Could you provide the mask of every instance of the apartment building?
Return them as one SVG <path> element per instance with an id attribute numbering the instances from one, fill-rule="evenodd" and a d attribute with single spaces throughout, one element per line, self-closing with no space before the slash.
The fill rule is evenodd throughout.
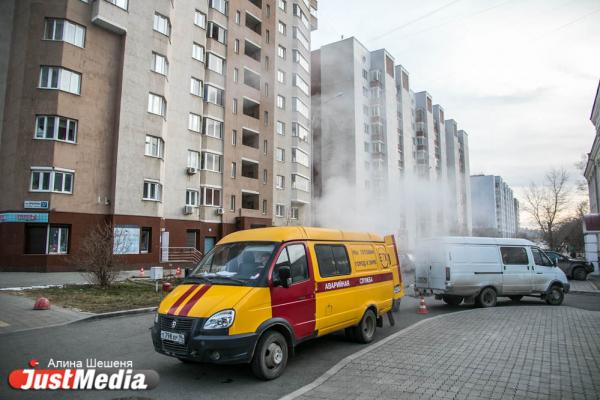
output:
<path id="1" fill-rule="evenodd" d="M 457 155 L 450 160 L 447 156 L 445 109 L 433 102 L 431 95 L 424 91 L 416 93 L 411 90 L 409 72 L 401 65 L 397 65 L 393 56 L 383 48 L 372 52 L 355 38 L 351 37 L 324 46 L 312 52 L 312 100 L 313 108 L 315 221 L 347 227 L 393 231 L 397 234 L 403 248 L 412 249 L 418 237 L 449 233 L 450 227 L 462 233 L 470 234 L 470 197 L 468 181 L 469 171 L 467 134 L 462 134 L 460 144 L 457 134 L 455 149 Z M 450 195 L 456 197 L 453 215 L 447 212 Z M 347 216 L 360 210 L 356 219 L 360 223 L 354 227 Z M 457 181 L 453 191 L 449 191 L 450 170 Z"/>
<path id="2" fill-rule="evenodd" d="M 471 197 L 473 221 L 473 231 L 476 236 L 486 236 L 510 238 L 516 237 L 518 230 L 518 220 L 519 204 L 518 200 L 514 198 L 512 189 L 504 181 L 500 176 L 486 175 L 474 175 L 470 177 L 471 185 Z"/>
<path id="3" fill-rule="evenodd" d="M 593 102 L 590 120 L 595 130 L 595 136 L 588 157 L 584 172 L 588 187 L 590 209 L 590 213 L 584 217 L 584 231 L 585 253 L 586 260 L 593 263 L 594 267 L 594 274 L 600 274 L 600 268 L 599 264 L 600 254 L 600 156 L 600 82 L 599 82 Z"/>
<path id="4" fill-rule="evenodd" d="M 3 195 L 0 199 L 0 269 L 58 270 L 75 268 L 69 263 L 92 227 L 107 220 L 124 243 L 118 247 L 130 264 L 148 265 L 162 262 L 179 247 L 206 252 L 223 236 L 235 230 L 274 225 L 310 223 L 311 134 L 310 129 L 310 32 L 317 27 L 315 0 L 207 0 L 181 1 L 159 0 L 63 0 L 51 2 L 28 0 L 5 2 L 0 26 L 10 43 L 1 47 L 0 92 L 4 117 L 0 133 L 0 162 L 5 173 L 0 185 Z"/>
<path id="5" fill-rule="evenodd" d="M 469 174 L 470 168 L 469 161 L 468 134 L 463 130 L 459 130 L 455 120 L 451 119 L 445 121 L 445 143 L 446 147 L 448 186 L 447 211 L 449 224 L 448 229 L 450 234 L 471 236 L 472 232 L 471 182 Z"/>

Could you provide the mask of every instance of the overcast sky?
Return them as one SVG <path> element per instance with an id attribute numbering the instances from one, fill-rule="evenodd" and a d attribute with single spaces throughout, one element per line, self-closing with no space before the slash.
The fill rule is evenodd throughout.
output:
<path id="1" fill-rule="evenodd" d="M 533 180 L 540 181 L 548 168 L 563 166 L 568 169 L 573 181 L 581 178 L 574 164 L 580 160 L 583 153 L 589 152 L 594 136 L 594 129 L 589 119 L 600 75 L 600 0 L 320 0 L 318 6 L 319 29 L 312 34 L 313 49 L 344 37 L 355 36 L 370 50 L 385 48 L 410 72 L 412 91 L 427 90 L 446 111 L 446 118 L 452 118 L 469 134 L 471 173 L 499 174 L 517 191 Z"/>

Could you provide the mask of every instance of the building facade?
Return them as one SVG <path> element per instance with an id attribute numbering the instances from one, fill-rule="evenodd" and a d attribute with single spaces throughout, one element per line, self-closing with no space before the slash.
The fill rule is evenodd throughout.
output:
<path id="1" fill-rule="evenodd" d="M 0 267 L 6 269 L 59 270 L 76 268 L 69 262 L 93 226 L 109 221 L 126 242 L 123 247 L 129 263 L 138 265 L 157 264 L 177 248 L 195 249 L 201 253 L 208 251 L 221 237 L 235 230 L 262 226 L 310 223 L 311 192 L 310 71 L 310 31 L 316 28 L 316 0 L 201 0 L 176 2 L 165 0 L 63 0 L 52 2 L 29 0 L 3 2 L 1 29 L 10 42 L 0 47 L 0 93 L 3 118 L 0 134 L 0 162 L 5 173 L 0 185 L 3 195 L 0 199 Z"/>
<path id="2" fill-rule="evenodd" d="M 516 237 L 518 230 L 518 220 L 519 204 L 518 200 L 514 198 L 512 189 L 506 184 L 500 176 L 486 175 L 474 175 L 470 177 L 473 226 L 473 233 L 477 236 L 486 236 L 510 238 Z"/>
<path id="3" fill-rule="evenodd" d="M 591 150 L 588 154 L 588 157 L 584 173 L 588 186 L 590 214 L 585 216 L 584 221 L 584 239 L 586 260 L 593 263 L 595 269 L 594 274 L 600 274 L 599 260 L 600 258 L 599 252 L 600 246 L 600 82 L 599 82 L 591 113 L 590 119 L 595 129 L 595 135 Z"/>
<path id="4" fill-rule="evenodd" d="M 312 101 L 313 105 L 315 221 L 322 224 L 359 229 L 393 231 L 398 235 L 401 248 L 412 249 L 418 237 L 450 233 L 450 229 L 463 234 L 471 234 L 468 178 L 469 172 L 467 135 L 463 132 L 460 141 L 457 134 L 454 157 L 447 158 L 447 122 L 442 106 L 433 103 L 431 95 L 425 91 L 416 93 L 411 90 L 409 73 L 403 66 L 397 65 L 392 55 L 384 49 L 372 51 L 352 37 L 320 47 L 312 52 Z M 343 216 L 357 212 L 351 210 L 360 210 L 360 216 L 351 221 Z M 451 175 L 457 184 L 449 185 Z M 448 207 L 451 196 L 453 205 Z"/>

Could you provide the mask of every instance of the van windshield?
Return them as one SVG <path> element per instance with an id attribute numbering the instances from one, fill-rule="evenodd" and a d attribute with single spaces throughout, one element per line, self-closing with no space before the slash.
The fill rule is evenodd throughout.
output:
<path id="1" fill-rule="evenodd" d="M 195 281 L 200 280 L 215 284 L 249 286 L 264 286 L 266 272 L 270 263 L 276 248 L 277 244 L 270 242 L 240 242 L 218 245 L 212 249 L 193 270 L 186 279 L 188 281 Z"/>

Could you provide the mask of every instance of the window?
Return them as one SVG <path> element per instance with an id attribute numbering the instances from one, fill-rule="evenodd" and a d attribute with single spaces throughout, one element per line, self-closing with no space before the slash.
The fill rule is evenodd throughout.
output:
<path id="1" fill-rule="evenodd" d="M 278 95 L 277 98 L 277 107 L 281 109 L 285 109 L 285 97 Z"/>
<path id="2" fill-rule="evenodd" d="M 204 134 L 208 136 L 220 139 L 222 138 L 223 122 L 207 117 L 204 118 L 205 123 L 204 128 Z"/>
<path id="3" fill-rule="evenodd" d="M 85 41 L 86 28 L 85 27 L 63 19 L 46 19 L 45 23 L 44 40 L 63 41 L 74 45 L 83 48 Z"/>
<path id="4" fill-rule="evenodd" d="M 293 14 L 298 17 L 299 17 L 301 21 L 305 28 L 309 29 L 310 27 L 308 19 L 306 15 L 302 10 L 298 4 L 294 4 L 293 7 Z"/>
<path id="5" fill-rule="evenodd" d="M 276 189 L 284 189 L 285 187 L 285 177 L 281 175 L 276 175 Z"/>
<path id="6" fill-rule="evenodd" d="M 230 198 L 230 209 L 231 211 L 235 211 L 236 209 L 236 197 L 235 195 L 231 195 Z"/>
<path id="7" fill-rule="evenodd" d="M 223 44 L 227 43 L 226 42 L 226 29 L 217 24 L 213 22 L 209 22 L 208 24 L 207 37 L 211 38 Z"/>
<path id="8" fill-rule="evenodd" d="M 205 29 L 207 20 L 206 14 L 203 13 L 198 10 L 195 10 L 194 20 L 194 24 L 200 27 Z"/>
<path id="9" fill-rule="evenodd" d="M 200 165 L 200 153 L 196 151 L 190 150 L 188 150 L 187 165 L 188 167 L 192 168 L 199 169 Z"/>
<path id="10" fill-rule="evenodd" d="M 292 136 L 297 137 L 301 140 L 307 142 L 308 142 L 309 137 L 309 133 L 308 129 L 304 127 L 304 126 L 297 122 L 293 122 L 292 125 Z"/>
<path id="11" fill-rule="evenodd" d="M 292 101 L 292 107 L 293 111 L 299 112 L 302 116 L 308 119 L 309 117 L 309 109 L 307 105 L 298 98 L 293 96 Z"/>
<path id="12" fill-rule="evenodd" d="M 554 263 L 549 259 L 547 255 L 543 253 L 540 249 L 536 248 L 531 248 L 532 253 L 534 258 L 534 262 L 536 265 L 543 266 L 550 266 L 550 267 L 554 266 Z"/>
<path id="13" fill-rule="evenodd" d="M 224 59 L 212 53 L 208 53 L 208 69 L 219 74 L 223 74 L 224 65 L 225 61 Z"/>
<path id="14" fill-rule="evenodd" d="M 281 70 L 278 70 L 277 73 L 277 81 L 280 83 L 285 83 L 285 72 Z"/>
<path id="15" fill-rule="evenodd" d="M 47 254 L 67 254 L 68 245 L 69 227 L 63 226 L 50 225 L 48 231 L 48 239 Z"/>
<path id="16" fill-rule="evenodd" d="M 277 134 L 281 135 L 285 135 L 285 123 L 281 121 L 277 121 L 276 124 L 276 130 Z"/>
<path id="17" fill-rule="evenodd" d="M 242 190 L 242 197 L 241 206 L 243 209 L 247 209 L 258 210 L 259 208 L 259 193 L 250 191 Z"/>
<path id="18" fill-rule="evenodd" d="M 280 45 L 278 47 L 278 56 L 283 59 L 287 58 L 286 57 L 286 48 Z"/>
<path id="19" fill-rule="evenodd" d="M 298 50 L 294 50 L 293 53 L 293 61 L 301 66 L 306 72 L 310 73 L 310 68 L 309 63 L 306 59 Z"/>
<path id="20" fill-rule="evenodd" d="M 265 169 L 263 171 L 263 183 L 266 184 L 267 184 L 268 180 L 268 171 L 269 170 Z"/>
<path id="21" fill-rule="evenodd" d="M 305 49 L 305 50 L 310 51 L 310 43 L 308 39 L 298 27 L 294 27 L 293 30 L 293 35 L 294 39 L 297 39 Z"/>
<path id="22" fill-rule="evenodd" d="M 262 206 L 262 214 L 267 214 L 267 210 L 268 204 L 266 199 L 263 199 Z"/>
<path id="23" fill-rule="evenodd" d="M 270 32 L 267 28 L 266 31 L 265 39 L 266 43 L 270 43 Z"/>
<path id="24" fill-rule="evenodd" d="M 344 245 L 319 245 L 315 245 L 315 251 L 317 258 L 318 266 L 321 277 L 326 277 L 344 275 L 348 275 L 351 271 L 347 253 Z"/>
<path id="25" fill-rule="evenodd" d="M 222 156 L 217 154 L 206 152 L 202 152 L 202 164 L 201 169 L 209 171 L 217 172 L 222 173 L 221 164 L 221 160 Z"/>
<path id="26" fill-rule="evenodd" d="M 226 14 L 227 1 L 225 0 L 210 0 L 209 4 L 211 8 L 212 8 L 222 13 L 222 14 Z"/>
<path id="27" fill-rule="evenodd" d="M 70 226 L 60 225 L 27 224 L 25 227 L 25 254 L 68 254 L 69 246 L 69 240 Z"/>
<path id="28" fill-rule="evenodd" d="M 292 148 L 292 162 L 294 162 L 302 165 L 308 167 L 310 166 L 308 154 L 297 148 Z"/>
<path id="29" fill-rule="evenodd" d="M 241 21 L 241 13 L 238 9 L 238 11 L 236 11 L 235 16 L 235 23 L 238 25 L 240 25 Z"/>
<path id="30" fill-rule="evenodd" d="M 198 206 L 199 192 L 196 190 L 187 189 L 186 192 L 186 206 L 191 206 L 196 207 Z"/>
<path id="31" fill-rule="evenodd" d="M 285 150 L 282 148 L 276 148 L 276 153 L 275 153 L 277 162 L 278 161 L 283 162 L 285 161 Z"/>
<path id="32" fill-rule="evenodd" d="M 205 206 L 209 206 L 220 207 L 221 205 L 221 188 L 205 187 L 201 187 L 202 200 L 201 204 Z"/>
<path id="33" fill-rule="evenodd" d="M 128 0 L 106 0 L 110 3 L 116 6 L 125 10 L 129 9 L 128 8 Z"/>
<path id="34" fill-rule="evenodd" d="M 190 93 L 196 96 L 202 97 L 203 91 L 203 84 L 201 80 L 191 77 L 191 82 Z"/>
<path id="35" fill-rule="evenodd" d="M 276 217 L 284 217 L 285 215 L 285 206 L 281 204 L 277 204 L 275 208 L 275 211 Z"/>
<path id="36" fill-rule="evenodd" d="M 81 74 L 76 72 L 59 67 L 42 66 L 40 72 L 39 88 L 46 89 L 55 89 L 79 95 L 80 93 Z"/>
<path id="37" fill-rule="evenodd" d="M 193 45 L 192 58 L 193 58 L 201 62 L 205 62 L 205 52 L 204 47 L 196 43 L 193 43 Z"/>
<path id="38" fill-rule="evenodd" d="M 285 12 L 286 12 L 287 7 L 287 3 L 286 0 L 278 0 L 278 8 Z"/>
<path id="39" fill-rule="evenodd" d="M 224 105 L 223 98 L 224 100 L 224 92 L 223 90 L 213 86 L 209 84 L 205 84 L 205 96 L 204 100 L 207 102 L 222 106 Z"/>
<path id="40" fill-rule="evenodd" d="M 505 265 L 529 265 L 528 256 L 525 247 L 501 247 L 500 249 L 502 257 L 502 260 Z"/>
<path id="41" fill-rule="evenodd" d="M 237 130 L 232 130 L 232 137 L 231 135 L 232 141 L 232 145 L 235 146 L 237 145 Z"/>
<path id="42" fill-rule="evenodd" d="M 231 165 L 231 178 L 233 178 L 235 179 L 237 175 L 237 164 L 236 162 L 232 162 Z"/>
<path id="43" fill-rule="evenodd" d="M 31 182 L 30 191 L 35 192 L 51 192 L 67 194 L 72 194 L 73 191 L 74 171 L 66 171 L 49 167 L 47 168 L 32 168 L 31 173 Z"/>
<path id="44" fill-rule="evenodd" d="M 237 83 L 239 80 L 239 72 L 238 68 L 234 68 L 233 71 L 233 81 Z"/>
<path id="45" fill-rule="evenodd" d="M 157 53 L 152 53 L 152 65 L 151 69 L 155 72 L 166 76 L 168 72 L 168 62 L 167 58 Z"/>
<path id="46" fill-rule="evenodd" d="M 298 220 L 299 218 L 299 208 L 297 207 L 291 207 L 290 210 L 290 219 L 294 220 Z"/>
<path id="47" fill-rule="evenodd" d="M 264 85 L 264 96 L 267 97 L 269 96 L 269 86 L 267 82 L 265 82 Z"/>
<path id="48" fill-rule="evenodd" d="M 188 124 L 188 129 L 192 131 L 200 133 L 201 129 L 201 124 L 202 118 L 199 114 L 189 113 Z"/>
<path id="49" fill-rule="evenodd" d="M 264 126 L 267 127 L 269 126 L 269 115 L 268 111 L 264 111 L 264 115 L 263 118 L 264 122 Z"/>
<path id="50" fill-rule="evenodd" d="M 267 155 L 268 153 L 268 141 L 265 139 L 263 142 L 263 151 L 264 155 Z"/>
<path id="51" fill-rule="evenodd" d="M 287 28 L 285 24 L 283 22 L 279 21 L 278 22 L 278 32 L 283 35 L 285 36 L 287 32 Z"/>
<path id="52" fill-rule="evenodd" d="M 234 42 L 234 51 L 236 54 L 240 54 L 239 53 L 240 44 L 239 39 L 235 39 Z"/>
<path id="53" fill-rule="evenodd" d="M 154 114 L 159 115 L 165 117 L 166 111 L 166 100 L 161 96 L 149 92 L 148 103 L 148 112 Z"/>
<path id="54" fill-rule="evenodd" d="M 155 181 L 145 180 L 143 188 L 143 200 L 156 201 L 161 201 L 161 190 L 162 188 L 159 182 Z"/>
<path id="55" fill-rule="evenodd" d="M 237 114 L 238 112 L 238 101 L 235 97 L 233 100 L 232 98 L 232 112 L 233 114 Z"/>
<path id="56" fill-rule="evenodd" d="M 171 28 L 170 23 L 168 18 L 158 13 L 154 13 L 154 24 L 153 29 L 158 32 L 164 35 L 169 36 L 170 34 L 170 30 Z"/>
<path id="57" fill-rule="evenodd" d="M 301 175 L 297 174 L 292 174 L 291 178 L 292 180 L 292 184 L 291 182 L 292 189 L 295 189 L 307 192 L 309 192 L 310 188 L 310 180 L 307 178 Z"/>
<path id="58" fill-rule="evenodd" d="M 140 233 L 140 242 L 139 249 L 140 253 L 149 253 L 151 250 L 151 230 L 153 230 L 149 227 L 142 227 Z"/>
<path id="59" fill-rule="evenodd" d="M 38 115 L 36 118 L 35 138 L 38 139 L 57 140 L 76 144 L 78 124 L 79 121 L 63 117 L 57 116 Z"/>
<path id="60" fill-rule="evenodd" d="M 299 282 L 305 281 L 310 278 L 306 253 L 304 245 L 300 244 L 292 244 L 287 246 L 280 254 L 275 266 L 273 273 L 273 280 L 279 280 L 278 266 L 288 264 L 290 268 L 292 284 Z"/>
<path id="61" fill-rule="evenodd" d="M 162 158 L 163 154 L 164 143 L 162 139 L 154 136 L 146 135 L 145 144 L 145 155 L 153 157 Z"/>
<path id="62" fill-rule="evenodd" d="M 293 85 L 301 90 L 305 95 L 309 96 L 310 90 L 309 92 L 309 87 L 308 83 L 297 74 L 293 74 Z"/>

